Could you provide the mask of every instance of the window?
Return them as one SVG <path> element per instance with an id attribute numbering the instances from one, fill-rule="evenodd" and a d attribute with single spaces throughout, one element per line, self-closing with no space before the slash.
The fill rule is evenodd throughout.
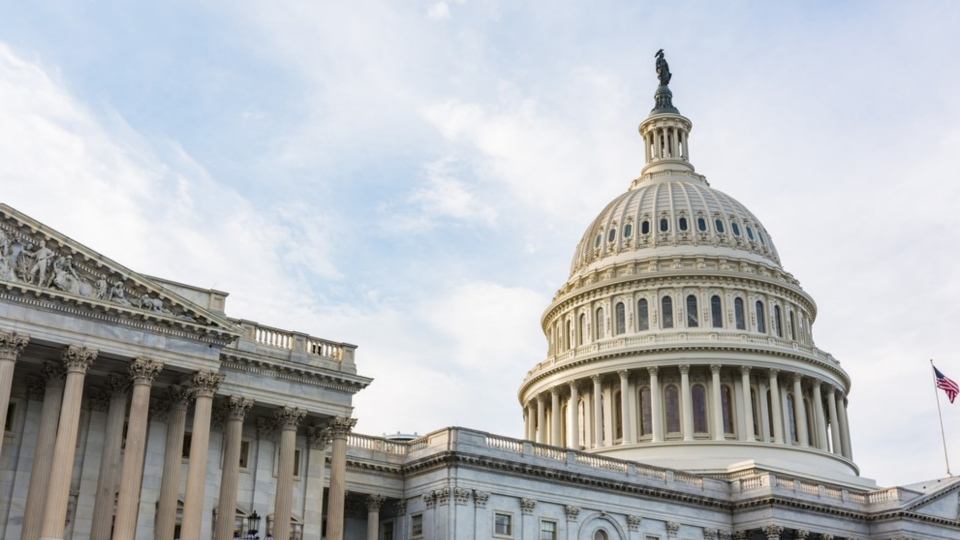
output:
<path id="1" fill-rule="evenodd" d="M 564 341 L 566 350 L 572 347 L 571 320 L 566 320 L 565 323 L 565 328 Z"/>
<path id="2" fill-rule="evenodd" d="M 758 228 L 757 235 L 760 241 L 761 245 L 765 245 L 764 237 L 763 237 L 762 233 Z"/>
<path id="3" fill-rule="evenodd" d="M 586 321 L 586 314 L 581 314 L 579 318 L 579 344 L 581 345 L 586 342 L 586 330 L 587 326 Z"/>
<path id="4" fill-rule="evenodd" d="M 660 218 L 660 231 L 663 232 L 667 232 L 669 229 L 669 223 L 668 219 L 664 218 Z"/>
<path id="5" fill-rule="evenodd" d="M 754 237 L 753 232 L 750 226 L 746 226 L 746 230 L 749 240 L 754 240 Z"/>
<path id="6" fill-rule="evenodd" d="M 624 226 L 624 230 L 623 234 L 624 238 L 630 238 L 632 235 L 632 223 L 628 223 Z"/>
<path id="7" fill-rule="evenodd" d="M 736 222 L 731 222 L 731 228 L 734 235 L 739 237 L 741 234 L 739 226 Z"/>
<path id="8" fill-rule="evenodd" d="M 621 302 L 616 305 L 616 334 L 624 334 L 625 332 L 626 317 L 625 316 L 625 305 Z"/>
<path id="9" fill-rule="evenodd" d="M 732 398 L 730 386 L 723 385 L 721 388 L 721 403 L 724 434 L 734 434 L 734 424 L 731 403 L 732 405 Z"/>
<path id="10" fill-rule="evenodd" d="M 622 395 L 620 391 L 615 391 L 613 399 L 613 410 L 612 410 L 614 434 L 614 439 L 622 439 L 623 437 L 622 399 Z"/>
<path id="11" fill-rule="evenodd" d="M 783 337 L 782 328 L 782 321 L 781 310 L 779 306 L 774 306 L 774 316 L 775 330 L 777 337 Z"/>
<path id="12" fill-rule="evenodd" d="M 666 421 L 666 428 L 668 433 L 680 433 L 680 427 L 679 400 L 678 388 L 674 385 L 668 385 L 665 389 L 664 393 Z"/>
<path id="13" fill-rule="evenodd" d="M 494 516 L 494 535 L 504 537 L 512 537 L 512 515 L 510 514 L 497 512 Z"/>
<path id="14" fill-rule="evenodd" d="M 602 234 L 598 234 L 596 237 L 595 244 L 595 248 L 599 248 L 601 244 L 602 240 Z"/>
<path id="15" fill-rule="evenodd" d="M 687 327 L 698 327 L 697 299 L 695 295 L 688 295 L 686 300 L 687 322 Z"/>
<path id="16" fill-rule="evenodd" d="M 615 239 L 616 233 L 616 229 L 612 228 L 611 228 L 608 234 L 608 242 L 613 242 Z"/>
<path id="17" fill-rule="evenodd" d="M 744 306 L 742 298 L 736 298 L 734 302 L 735 320 L 737 330 L 745 330 L 745 321 Z"/>
<path id="18" fill-rule="evenodd" d="M 394 540 L 394 521 L 387 521 L 382 523 L 381 528 L 381 533 L 380 540 Z"/>
<path id="19" fill-rule="evenodd" d="M 411 516 L 411 538 L 419 538 L 423 536 L 423 518 L 422 514 L 415 514 Z"/>
<path id="20" fill-rule="evenodd" d="M 796 325 L 795 322 L 794 312 L 790 310 L 789 315 L 789 319 L 791 338 L 795 340 L 797 339 Z"/>
<path id="21" fill-rule="evenodd" d="M 662 314 L 663 328 L 673 328 L 673 313 L 672 300 L 670 296 L 666 296 L 662 298 Z"/>
<path id="22" fill-rule="evenodd" d="M 764 311 L 762 302 L 757 300 L 756 304 L 757 328 L 758 333 L 765 333 Z"/>
<path id="23" fill-rule="evenodd" d="M 683 217 L 679 218 L 679 229 L 682 231 L 686 231 L 688 228 L 688 222 L 686 217 Z"/>
<path id="24" fill-rule="evenodd" d="M 723 223 L 721 219 L 717 218 L 715 221 L 715 226 L 717 233 L 721 233 L 720 234 L 724 233 L 724 228 Z"/>
<path id="25" fill-rule="evenodd" d="M 598 308 L 596 314 L 596 339 L 600 339 L 604 337 L 604 317 L 603 308 Z"/>
<path id="26" fill-rule="evenodd" d="M 294 458 L 293 475 L 295 479 L 300 477 L 301 449 L 296 449 L 294 453 Z"/>
<path id="27" fill-rule="evenodd" d="M 760 412 L 757 391 L 750 387 L 750 399 L 752 408 L 753 424 L 753 432 L 756 438 L 760 438 L 763 436 L 760 432 Z"/>
<path id="28" fill-rule="evenodd" d="M 692 392 L 694 432 L 698 434 L 704 434 L 708 433 L 707 415 L 706 406 L 706 392 L 704 386 L 697 384 L 692 387 Z"/>
<path id="29" fill-rule="evenodd" d="M 541 520 L 540 525 L 540 540 L 557 540 L 557 524 L 555 521 Z"/>
<path id="30" fill-rule="evenodd" d="M 645 299 L 640 299 L 638 302 L 638 306 L 637 313 L 639 330 L 643 331 L 649 329 L 649 318 L 648 301 Z"/>
<path id="31" fill-rule="evenodd" d="M 7 412 L 5 420 L 4 431 L 6 433 L 12 433 L 13 431 L 14 420 L 16 416 L 16 402 L 11 401 L 9 403 Z"/>
<path id="32" fill-rule="evenodd" d="M 652 435 L 652 422 L 651 399 L 651 391 L 649 387 L 643 387 L 640 391 L 640 424 L 640 431 L 641 435 Z"/>
<path id="33" fill-rule="evenodd" d="M 644 220 L 641 225 L 641 234 L 646 235 L 650 233 L 650 223 L 648 220 Z"/>
<path id="34" fill-rule="evenodd" d="M 787 428 L 787 444 L 791 444 L 798 441 L 797 430 L 795 404 L 792 393 L 788 392 L 786 396 L 786 403 L 788 425 Z"/>
<path id="35" fill-rule="evenodd" d="M 707 226 L 706 221 L 703 217 L 698 217 L 697 220 L 698 231 L 704 232 L 707 230 Z"/>
<path id="36" fill-rule="evenodd" d="M 712 324 L 714 328 L 722 328 L 723 324 L 722 309 L 720 297 L 715 294 L 711 299 L 711 310 Z"/>
<path id="37" fill-rule="evenodd" d="M 594 533 L 593 540 L 609 540 L 609 538 L 605 530 L 601 529 L 599 529 Z"/>

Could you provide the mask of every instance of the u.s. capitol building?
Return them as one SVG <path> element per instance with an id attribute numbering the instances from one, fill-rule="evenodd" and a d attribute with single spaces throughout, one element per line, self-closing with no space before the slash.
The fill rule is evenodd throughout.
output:
<path id="1" fill-rule="evenodd" d="M 696 173 L 690 159 L 691 123 L 672 104 L 668 69 L 663 57 L 653 112 L 639 126 L 646 161 L 639 177 L 601 211 L 574 250 L 570 274 L 541 318 L 548 351 L 522 381 L 518 395 L 526 424 L 523 440 L 462 428 L 442 429 L 411 441 L 353 434 L 352 397 L 373 380 L 357 372 L 356 346 L 227 315 L 226 294 L 140 274 L 5 205 L 0 205 L 0 417 L 5 419 L 0 458 L 0 537 L 12 540 L 224 540 L 251 535 L 281 539 L 377 540 L 504 539 L 529 540 L 923 540 L 960 538 L 960 482 L 955 477 L 884 489 L 861 475 L 854 459 L 847 409 L 852 380 L 836 359 L 813 343 L 816 303 L 781 265 L 771 234 L 749 210 Z"/>

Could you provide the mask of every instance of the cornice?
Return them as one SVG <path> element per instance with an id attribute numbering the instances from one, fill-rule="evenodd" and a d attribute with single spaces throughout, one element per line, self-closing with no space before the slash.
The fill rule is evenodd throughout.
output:
<path id="1" fill-rule="evenodd" d="M 355 393 L 367 387 L 374 380 L 371 378 L 335 372 L 302 364 L 296 364 L 280 361 L 270 361 L 248 357 L 237 351 L 229 351 L 223 350 L 221 354 L 221 368 L 223 369 L 286 380 L 344 392 Z"/>

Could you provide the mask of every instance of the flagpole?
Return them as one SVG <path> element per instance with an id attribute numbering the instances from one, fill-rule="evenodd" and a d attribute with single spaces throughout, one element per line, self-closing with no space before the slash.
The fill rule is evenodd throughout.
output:
<path id="1" fill-rule="evenodd" d="M 945 434 L 943 426 L 941 409 L 939 401 L 936 373 L 933 371 L 930 373 L 934 375 L 934 386 L 935 398 L 937 405 L 938 415 L 942 440 L 947 473 L 948 478 L 952 476 L 950 468 L 947 450 L 947 446 L 945 440 Z M 932 370 L 934 369 L 933 360 L 930 360 Z"/>

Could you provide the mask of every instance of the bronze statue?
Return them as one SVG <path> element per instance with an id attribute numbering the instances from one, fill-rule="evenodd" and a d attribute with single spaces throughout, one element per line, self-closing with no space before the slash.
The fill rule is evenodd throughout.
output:
<path id="1" fill-rule="evenodd" d="M 656 59 L 656 70 L 661 86 L 667 86 L 671 79 L 672 75 L 669 70 L 669 66 L 664 57 L 664 53 L 663 49 L 659 49 L 655 55 Z"/>

